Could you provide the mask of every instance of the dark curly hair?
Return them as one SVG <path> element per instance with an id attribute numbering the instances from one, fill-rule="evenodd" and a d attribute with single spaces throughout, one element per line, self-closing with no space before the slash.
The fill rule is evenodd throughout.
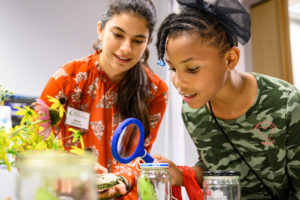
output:
<path id="1" fill-rule="evenodd" d="M 220 49 L 220 56 L 224 54 L 228 50 L 232 47 L 227 35 L 226 31 L 222 25 L 214 18 L 206 14 L 193 9 L 186 8 L 178 14 L 174 13 L 168 15 L 162 23 L 159 28 L 157 35 L 157 40 L 156 45 L 158 53 L 158 59 L 164 60 L 166 44 L 168 38 L 174 38 L 181 35 L 186 34 L 191 34 L 198 33 L 201 37 L 202 41 L 209 45 Z M 237 45 L 237 41 L 233 44 Z"/>

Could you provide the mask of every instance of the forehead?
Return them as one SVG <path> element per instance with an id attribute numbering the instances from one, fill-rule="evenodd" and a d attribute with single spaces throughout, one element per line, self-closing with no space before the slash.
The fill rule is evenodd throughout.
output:
<path id="1" fill-rule="evenodd" d="M 112 28 L 120 28 L 127 33 L 134 36 L 135 35 L 142 35 L 149 36 L 149 31 L 148 24 L 145 18 L 137 14 L 129 12 L 130 13 L 124 13 L 112 15 L 114 16 L 106 23 L 105 28 L 111 29 Z"/>
<path id="2" fill-rule="evenodd" d="M 180 33 L 182 34 L 171 35 L 167 41 L 166 46 L 166 59 L 169 61 L 174 62 L 178 62 L 184 60 L 188 58 L 193 58 L 193 60 L 206 59 L 212 58 L 216 59 L 219 52 L 217 48 L 213 47 L 206 42 L 204 42 L 200 35 L 197 33 L 188 34 Z"/>
<path id="3" fill-rule="evenodd" d="M 170 40 L 171 42 L 172 43 L 177 42 L 183 44 L 181 45 L 189 46 L 187 45 L 200 46 L 205 46 L 209 45 L 210 42 L 205 40 L 198 31 L 193 29 L 188 29 L 190 30 L 179 31 L 171 33 L 170 34 L 167 40 L 166 45 L 166 47 L 169 43 Z"/>

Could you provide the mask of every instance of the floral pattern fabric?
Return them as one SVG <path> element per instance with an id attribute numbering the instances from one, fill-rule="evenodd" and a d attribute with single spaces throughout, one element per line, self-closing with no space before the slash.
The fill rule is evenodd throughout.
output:
<path id="1" fill-rule="evenodd" d="M 60 68 L 49 80 L 41 95 L 41 99 L 49 104 L 47 95 L 60 99 L 65 99 L 65 108 L 70 107 L 86 112 L 90 114 L 89 129 L 84 131 L 83 139 L 86 147 L 92 148 L 98 157 L 98 161 L 102 166 L 107 167 L 109 172 L 120 174 L 126 178 L 133 187 L 131 191 L 120 199 L 137 199 L 135 180 L 138 172 L 134 163 L 126 165 L 118 163 L 113 157 L 111 151 L 111 141 L 114 131 L 122 120 L 120 115 L 116 109 L 116 102 L 118 87 L 118 83 L 111 82 L 109 78 L 101 68 L 98 62 L 98 54 L 95 53 L 82 59 L 71 61 Z M 168 93 L 167 85 L 156 75 L 146 68 L 144 68 L 150 83 L 149 89 L 152 95 L 149 101 L 150 109 L 150 134 L 145 140 L 145 149 L 149 152 L 157 135 L 158 129 L 165 111 Z M 67 125 L 63 121 L 55 132 L 61 138 L 66 149 L 74 145 L 79 145 L 79 143 L 73 144 L 71 134 L 68 130 L 71 126 Z"/>

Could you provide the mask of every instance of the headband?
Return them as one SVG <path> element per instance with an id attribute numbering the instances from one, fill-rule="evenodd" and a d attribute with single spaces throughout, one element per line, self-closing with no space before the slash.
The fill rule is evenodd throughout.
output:
<path id="1" fill-rule="evenodd" d="M 231 45 L 234 46 L 234 42 L 239 42 L 243 45 L 248 42 L 251 34 L 251 19 L 249 14 L 237 0 L 215 0 L 214 3 L 209 3 L 202 0 L 176 0 L 181 5 L 183 10 L 187 8 L 197 10 L 206 14 L 218 20 L 220 24 L 224 27 Z"/>

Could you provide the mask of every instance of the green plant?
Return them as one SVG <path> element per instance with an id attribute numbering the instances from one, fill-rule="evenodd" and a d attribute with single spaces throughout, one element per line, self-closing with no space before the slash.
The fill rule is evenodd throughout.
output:
<path id="1" fill-rule="evenodd" d="M 5 102 L 10 96 L 14 94 L 14 91 L 10 89 L 4 88 L 2 84 L 0 82 L 0 106 L 4 106 Z"/>
<path id="2" fill-rule="evenodd" d="M 65 113 L 63 105 L 56 99 L 52 97 L 48 96 L 50 102 L 52 102 L 51 106 L 49 106 L 39 98 L 32 105 L 32 107 L 26 106 L 22 107 L 15 107 L 19 110 L 15 114 L 22 116 L 20 124 L 10 129 L 10 131 L 6 131 L 4 128 L 0 128 L 0 165 L 5 165 L 10 172 L 12 166 L 15 166 L 15 162 L 13 158 L 20 152 L 27 150 L 52 150 L 63 151 L 64 149 L 61 140 L 57 139 L 54 135 L 52 131 L 55 126 L 60 122 L 63 117 Z M 84 154 L 84 146 L 83 142 L 82 135 L 79 130 L 71 129 L 73 140 L 74 143 L 80 138 L 81 148 L 73 146 L 71 152 L 79 154 Z"/>

